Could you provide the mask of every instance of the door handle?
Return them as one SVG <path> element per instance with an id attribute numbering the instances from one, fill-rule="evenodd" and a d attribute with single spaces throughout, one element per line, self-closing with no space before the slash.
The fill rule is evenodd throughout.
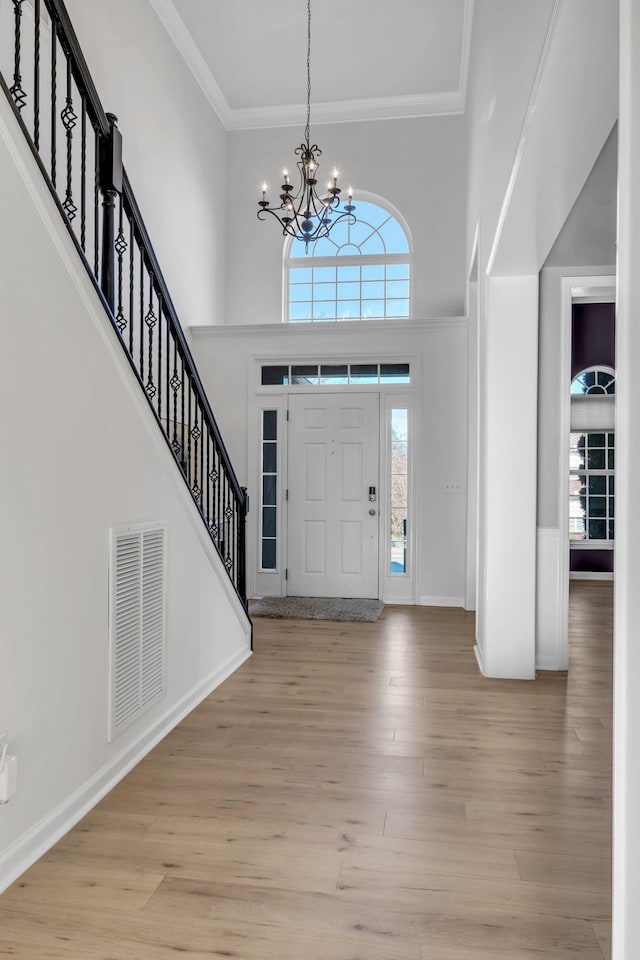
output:
<path id="1" fill-rule="evenodd" d="M 376 510 L 372 508 L 370 509 L 369 510 L 369 515 L 374 516 L 376 515 Z"/>

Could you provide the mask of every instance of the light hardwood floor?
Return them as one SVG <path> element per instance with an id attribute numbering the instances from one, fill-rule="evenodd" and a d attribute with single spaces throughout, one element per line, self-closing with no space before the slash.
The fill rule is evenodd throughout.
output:
<path id="1" fill-rule="evenodd" d="M 155 960 L 230 957 L 247 960 L 601 960 L 609 955 L 610 879 L 611 594 L 609 585 L 576 582 L 571 591 L 571 667 L 569 676 L 542 674 L 535 683 L 484 680 L 478 673 L 473 652 L 473 616 L 459 610 L 387 607 L 377 624 L 255 621 L 255 656 L 198 708 L 88 816 L 0 898 L 0 955 L 29 960 Z"/>

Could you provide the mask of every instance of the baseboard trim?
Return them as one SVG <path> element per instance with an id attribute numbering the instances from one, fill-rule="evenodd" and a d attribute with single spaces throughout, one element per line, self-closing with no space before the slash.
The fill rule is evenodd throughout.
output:
<path id="1" fill-rule="evenodd" d="M 420 596 L 419 605 L 424 606 L 451 607 L 464 607 L 464 597 L 449 597 L 427 596 Z"/>
<path id="2" fill-rule="evenodd" d="M 204 699 L 251 656 L 251 649 L 241 649 L 204 680 L 197 684 L 146 731 L 131 742 L 78 789 L 37 823 L 8 849 L 0 860 L 0 894 L 43 855 L 77 823 L 159 742 Z"/>

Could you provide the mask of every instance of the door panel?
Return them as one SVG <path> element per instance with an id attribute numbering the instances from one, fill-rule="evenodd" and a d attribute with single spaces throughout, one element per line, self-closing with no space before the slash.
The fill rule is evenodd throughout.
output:
<path id="1" fill-rule="evenodd" d="M 378 502 L 369 502 L 369 487 L 379 488 L 379 398 L 378 394 L 340 395 L 294 395 L 289 396 L 288 450 L 288 595 L 296 596 L 353 597 L 378 598 L 378 546 L 379 528 Z"/>

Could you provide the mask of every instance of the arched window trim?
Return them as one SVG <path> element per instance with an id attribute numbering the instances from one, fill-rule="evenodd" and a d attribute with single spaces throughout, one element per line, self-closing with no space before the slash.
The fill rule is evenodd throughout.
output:
<path id="1" fill-rule="evenodd" d="M 283 268 L 282 323 L 288 323 L 289 307 L 289 271 L 292 266 L 299 266 L 307 261 L 318 267 L 338 265 L 343 266 L 361 265 L 364 259 L 369 265 L 401 263 L 409 263 L 409 319 L 413 318 L 413 293 L 414 289 L 413 276 L 413 238 L 407 222 L 401 213 L 385 198 L 368 191 L 358 190 L 354 192 L 354 202 L 357 208 L 358 201 L 367 202 L 377 205 L 397 220 L 405 235 L 408 247 L 408 253 L 394 254 L 383 254 L 337 255 L 333 257 L 291 257 L 290 252 L 294 242 L 294 237 L 286 237 L 283 246 Z M 296 322 L 296 326 L 303 323 L 316 324 L 325 322 L 332 323 L 364 322 L 362 320 L 344 321 L 332 321 L 313 320 Z"/>

